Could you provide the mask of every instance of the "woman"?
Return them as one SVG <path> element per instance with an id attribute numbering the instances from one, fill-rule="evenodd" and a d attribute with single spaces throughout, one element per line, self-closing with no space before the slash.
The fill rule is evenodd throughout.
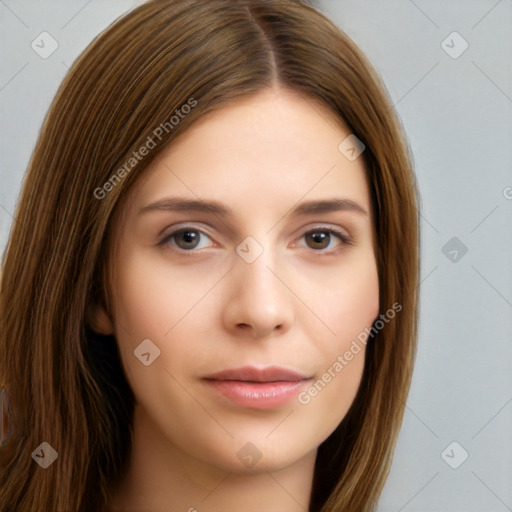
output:
<path id="1" fill-rule="evenodd" d="M 152 0 L 133 10 L 102 33 L 75 63 L 63 83 L 46 118 L 28 170 L 3 263 L 1 291 L 0 382 L 4 390 L 4 445 L 0 452 L 0 501 L 5 510 L 33 510 L 362 511 L 373 510 L 386 478 L 402 418 L 411 377 L 417 332 L 418 222 L 416 185 L 404 137 L 380 80 L 360 51 L 335 25 L 310 6 L 293 0 Z"/>

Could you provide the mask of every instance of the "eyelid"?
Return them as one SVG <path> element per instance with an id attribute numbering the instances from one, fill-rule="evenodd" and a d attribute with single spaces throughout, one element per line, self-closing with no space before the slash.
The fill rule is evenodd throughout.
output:
<path id="1" fill-rule="evenodd" d="M 211 237 L 213 235 L 209 232 L 211 231 L 201 223 L 197 223 L 189 222 L 184 221 L 167 227 L 160 232 L 163 234 L 159 235 L 163 237 L 173 234 L 177 231 L 185 229 L 195 230 L 200 231 L 207 235 Z"/>

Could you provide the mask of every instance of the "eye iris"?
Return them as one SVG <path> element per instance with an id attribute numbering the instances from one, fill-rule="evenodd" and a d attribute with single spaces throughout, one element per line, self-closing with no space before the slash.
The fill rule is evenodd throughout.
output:
<path id="1" fill-rule="evenodd" d="M 176 242 L 181 248 L 187 249 L 194 248 L 197 246 L 199 239 L 199 234 L 197 231 L 187 230 L 182 230 L 177 233 Z"/>
<path id="2" fill-rule="evenodd" d="M 328 246 L 330 241 L 330 234 L 326 232 L 315 232 L 307 233 L 306 237 L 313 242 L 313 248 L 322 249 Z"/>

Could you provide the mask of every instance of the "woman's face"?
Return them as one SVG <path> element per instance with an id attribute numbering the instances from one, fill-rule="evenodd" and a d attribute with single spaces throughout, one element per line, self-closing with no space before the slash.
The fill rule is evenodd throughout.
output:
<path id="1" fill-rule="evenodd" d="M 133 190 L 115 234 L 119 244 L 115 257 L 113 327 L 125 371 L 136 398 L 134 429 L 144 433 L 140 438 L 160 440 L 163 452 L 177 453 L 231 472 L 248 472 L 283 468 L 305 457 L 311 457 L 346 415 L 360 385 L 365 355 L 364 346 L 359 343 L 357 352 L 353 340 L 374 322 L 379 310 L 379 287 L 374 249 L 369 190 L 362 158 L 346 158 L 338 146 L 351 133 L 330 111 L 312 99 L 287 90 L 269 90 L 204 117 L 155 160 Z"/>

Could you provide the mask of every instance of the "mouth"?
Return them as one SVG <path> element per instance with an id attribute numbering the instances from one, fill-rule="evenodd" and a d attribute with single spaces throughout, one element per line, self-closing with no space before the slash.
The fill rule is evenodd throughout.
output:
<path id="1" fill-rule="evenodd" d="M 267 409 L 283 405 L 295 397 L 300 390 L 312 378 L 298 372 L 280 367 L 267 367 L 259 369 L 251 366 L 242 367 L 224 370 L 210 375 L 204 378 L 204 382 L 225 398 L 236 405 L 256 409 Z"/>

